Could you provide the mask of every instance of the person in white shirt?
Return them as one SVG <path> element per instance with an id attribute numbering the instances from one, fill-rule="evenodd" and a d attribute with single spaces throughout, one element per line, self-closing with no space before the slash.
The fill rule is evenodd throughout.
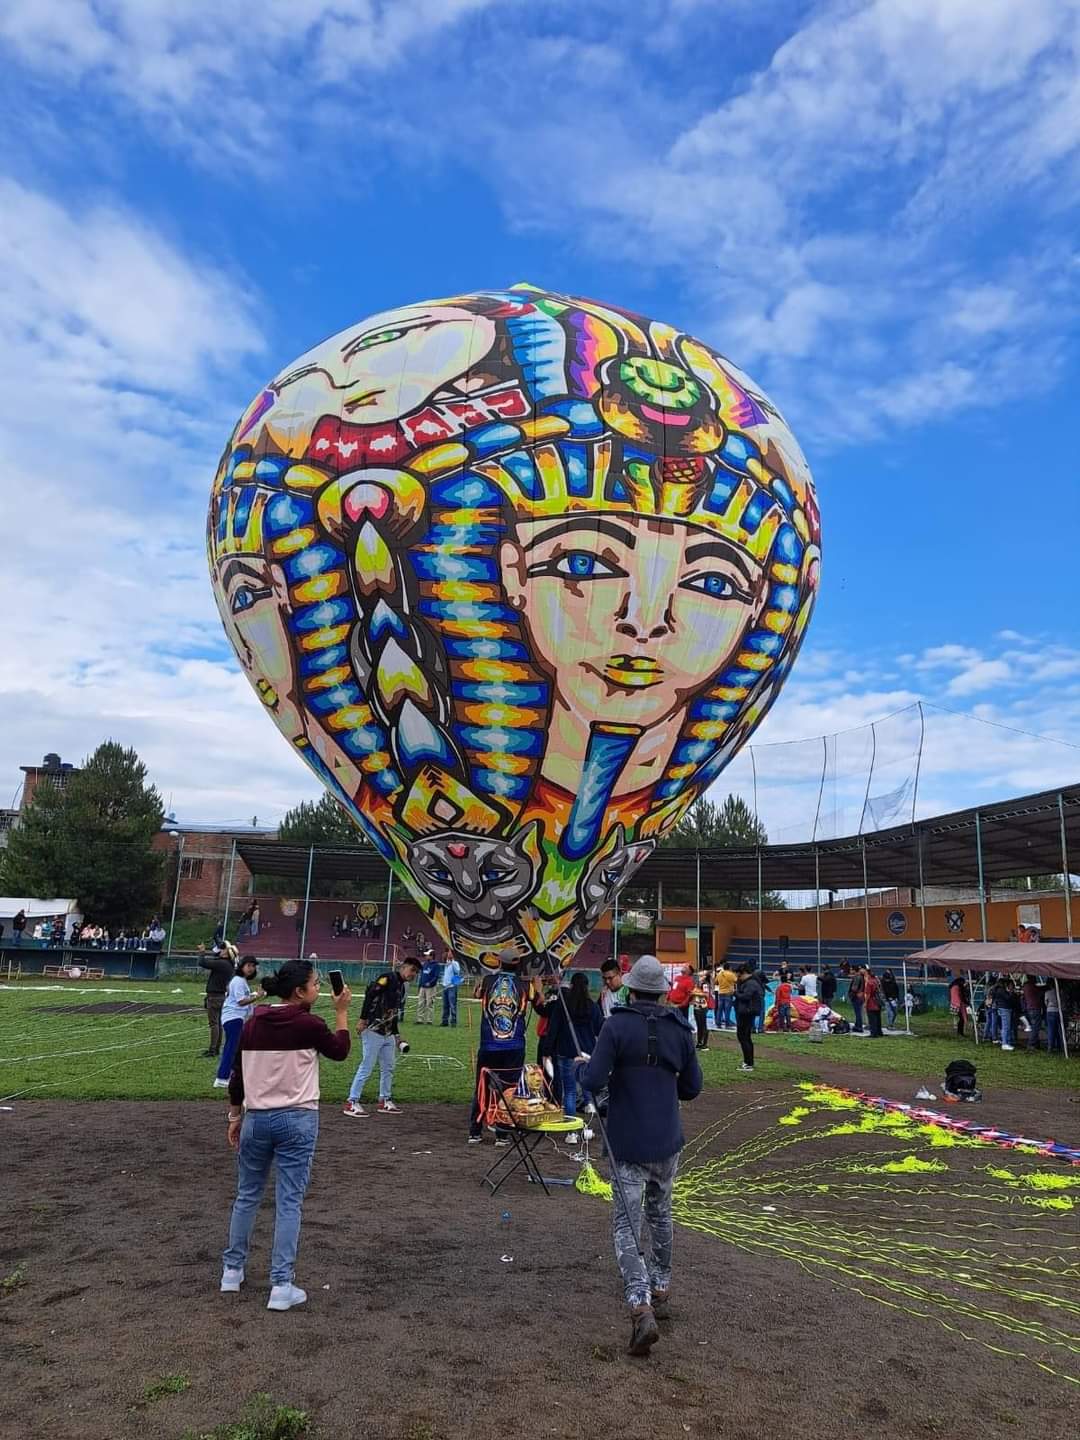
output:
<path id="1" fill-rule="evenodd" d="M 804 997 L 810 1000 L 818 1000 L 818 974 L 805 968 L 800 978 L 799 987 Z"/>
<path id="2" fill-rule="evenodd" d="M 253 979 L 257 971 L 258 963 L 256 957 L 248 955 L 240 958 L 236 966 L 236 974 L 229 983 L 221 1013 L 221 1026 L 225 1036 L 217 1075 L 213 1083 L 215 1088 L 226 1088 L 240 1039 L 248 1008 L 258 1002 L 263 996 L 251 992 L 249 981 Z"/>

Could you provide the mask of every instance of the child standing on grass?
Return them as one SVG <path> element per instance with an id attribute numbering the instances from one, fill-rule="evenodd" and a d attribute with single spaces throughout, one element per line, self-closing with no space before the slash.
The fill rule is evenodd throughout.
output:
<path id="1" fill-rule="evenodd" d="M 781 978 L 776 989 L 777 1030 L 791 1031 L 791 1017 L 792 987 L 790 981 L 786 978 Z"/>
<path id="2" fill-rule="evenodd" d="M 258 963 L 256 957 L 248 955 L 240 958 L 236 966 L 236 971 L 228 986 L 221 1012 L 221 1024 L 225 1038 L 216 1078 L 213 1083 L 215 1088 L 227 1088 L 248 1008 L 256 1003 L 262 997 L 252 994 L 249 982 L 256 975 Z"/>

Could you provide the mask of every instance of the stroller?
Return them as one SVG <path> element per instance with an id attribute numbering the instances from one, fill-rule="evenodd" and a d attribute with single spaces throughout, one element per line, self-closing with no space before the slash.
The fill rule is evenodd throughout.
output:
<path id="1" fill-rule="evenodd" d="M 976 1068 L 969 1060 L 955 1060 L 947 1064 L 943 1088 L 946 1094 L 962 1101 L 976 1102 L 981 1100 L 982 1095 L 976 1084 Z"/>

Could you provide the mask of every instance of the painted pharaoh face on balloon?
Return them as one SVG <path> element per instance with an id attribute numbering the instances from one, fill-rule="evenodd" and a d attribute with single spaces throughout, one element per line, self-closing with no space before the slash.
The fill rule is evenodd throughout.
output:
<path id="1" fill-rule="evenodd" d="M 801 644 L 818 582 L 820 526 L 809 470 L 782 418 L 730 363 L 688 335 L 598 303 L 517 287 L 385 312 L 314 349 L 261 392 L 238 425 L 216 475 L 207 532 L 218 607 L 245 670 L 282 731 L 343 803 L 459 955 L 493 969 L 509 944 L 528 968 L 549 952 L 565 963 L 622 885 L 727 763 L 772 704 Z"/>

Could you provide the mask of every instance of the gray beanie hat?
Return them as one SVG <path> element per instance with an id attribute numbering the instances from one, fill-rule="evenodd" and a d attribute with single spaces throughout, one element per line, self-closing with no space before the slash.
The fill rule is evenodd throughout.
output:
<path id="1" fill-rule="evenodd" d="M 655 957 L 650 955 L 642 955 L 634 964 L 626 977 L 626 985 L 632 991 L 657 995 L 666 994 L 669 988 L 669 984 L 663 968 Z"/>

